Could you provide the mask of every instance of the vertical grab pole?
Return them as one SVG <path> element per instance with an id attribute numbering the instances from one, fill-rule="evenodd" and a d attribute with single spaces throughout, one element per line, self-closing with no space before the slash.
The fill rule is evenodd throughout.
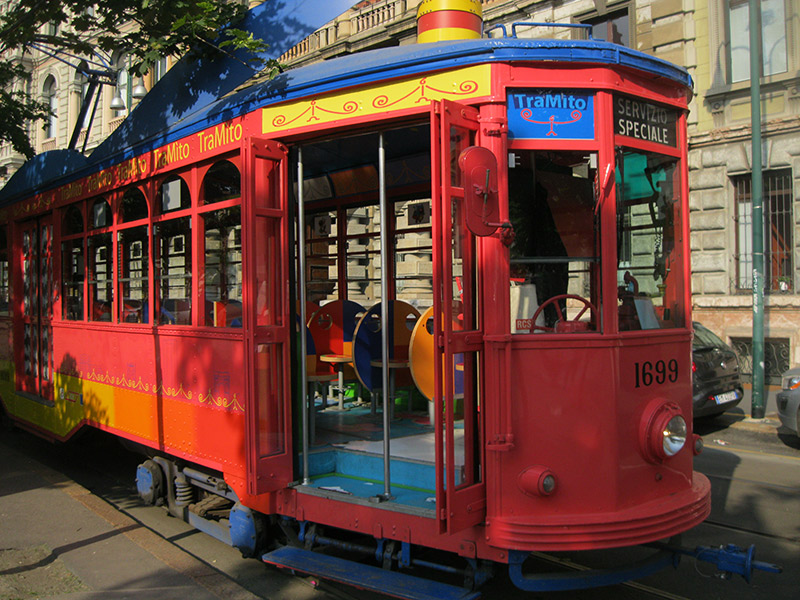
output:
<path id="1" fill-rule="evenodd" d="M 307 321 L 305 277 L 306 270 L 304 197 L 303 186 L 303 168 L 302 147 L 298 147 L 297 172 L 298 238 L 299 270 L 298 277 L 300 320 L 299 328 L 300 332 L 301 397 L 302 415 L 302 447 L 303 459 L 302 463 L 303 475 L 303 485 L 310 485 L 309 468 L 309 410 L 313 410 L 313 405 L 308 407 L 308 395 L 307 364 L 306 360 L 307 350 L 306 325 Z"/>
<path id="2" fill-rule="evenodd" d="M 388 294 L 389 286 L 388 278 L 389 216 L 389 209 L 386 194 L 384 137 L 380 132 L 379 137 L 378 159 L 379 171 L 379 193 L 381 228 L 381 316 L 382 376 L 384 455 L 384 488 L 383 499 L 388 501 L 391 497 L 390 470 L 390 436 L 391 404 L 394 400 L 389 397 L 389 306 Z"/>

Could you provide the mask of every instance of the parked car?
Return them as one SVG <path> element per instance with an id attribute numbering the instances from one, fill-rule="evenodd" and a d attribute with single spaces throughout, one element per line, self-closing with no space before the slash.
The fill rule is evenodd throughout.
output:
<path id="1" fill-rule="evenodd" d="M 783 373 L 781 383 L 781 390 L 777 396 L 778 415 L 782 425 L 791 430 L 800 437 L 800 367 L 795 367 Z"/>
<path id="2" fill-rule="evenodd" d="M 692 357 L 693 385 L 693 413 L 695 418 L 716 416 L 738 405 L 743 397 L 743 389 L 739 371 L 738 359 L 735 351 L 712 332 L 699 323 L 693 322 L 694 333 Z"/>

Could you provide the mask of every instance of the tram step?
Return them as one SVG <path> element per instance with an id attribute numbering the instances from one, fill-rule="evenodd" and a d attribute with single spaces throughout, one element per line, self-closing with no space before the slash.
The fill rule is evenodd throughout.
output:
<path id="1" fill-rule="evenodd" d="M 262 555 L 264 562 L 326 579 L 408 600 L 426 600 L 434 598 L 438 600 L 471 600 L 480 598 L 480 593 L 455 586 L 424 579 L 407 574 L 383 569 L 303 549 L 286 546 Z"/>

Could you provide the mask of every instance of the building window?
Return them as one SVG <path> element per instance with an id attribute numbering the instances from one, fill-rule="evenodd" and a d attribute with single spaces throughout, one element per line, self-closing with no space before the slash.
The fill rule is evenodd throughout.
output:
<path id="1" fill-rule="evenodd" d="M 760 0 L 761 18 L 762 60 L 762 76 L 769 76 L 788 71 L 785 0 Z M 728 19 L 730 47 L 730 73 L 731 83 L 750 80 L 750 47 L 749 4 L 748 0 L 729 0 L 728 9 Z"/>
<path id="2" fill-rule="evenodd" d="M 44 130 L 45 138 L 49 139 L 55 137 L 57 132 L 57 85 L 54 77 L 51 75 L 46 78 L 43 88 L 43 94 L 44 100 L 49 109 L 50 113 L 46 120 Z"/>
<path id="3" fill-rule="evenodd" d="M 791 169 L 763 172 L 763 225 L 764 263 L 765 277 L 764 290 L 770 292 L 788 292 L 794 290 L 793 247 L 793 206 Z M 751 175 L 732 177 L 733 182 L 737 226 L 736 231 L 736 282 L 738 290 L 752 290 L 753 282 L 752 237 L 753 227 L 752 216 Z"/>
<path id="4" fill-rule="evenodd" d="M 617 5 L 611 10 L 606 9 L 607 0 L 597 0 L 594 4 L 597 10 L 580 18 L 580 23 L 591 25 L 592 37 L 597 40 L 603 40 L 628 47 L 632 47 L 630 23 L 631 23 L 629 4 Z"/>
<path id="5" fill-rule="evenodd" d="M 123 54 L 118 56 L 114 62 L 114 66 L 116 73 L 115 98 L 121 98 L 124 103 L 124 107 L 115 110 L 115 117 L 124 116 L 127 114 L 127 107 L 131 106 L 131 93 L 130 78 L 128 70 L 128 60 L 126 55 Z"/>

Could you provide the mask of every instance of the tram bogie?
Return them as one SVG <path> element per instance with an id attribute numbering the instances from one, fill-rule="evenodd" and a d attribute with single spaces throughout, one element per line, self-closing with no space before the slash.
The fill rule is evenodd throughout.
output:
<path id="1" fill-rule="evenodd" d="M 420 568 L 456 575 L 470 586 L 484 582 L 492 564 L 508 564 L 522 587 L 552 589 L 527 581 L 519 568 L 529 552 L 625 547 L 673 537 L 701 522 L 710 512 L 710 483 L 692 469 L 691 354 L 686 116 L 691 84 L 686 72 L 653 57 L 602 42 L 532 41 L 505 37 L 375 51 L 304 69 L 239 92 L 162 136 L 167 145 L 143 145 L 5 199 L 3 267 L 12 274 L 11 310 L 0 320 L 14 341 L 0 385 L 4 408 L 13 420 L 54 439 L 67 439 L 83 426 L 98 427 L 149 449 L 136 475 L 140 495 L 251 555 L 292 568 L 319 560 L 317 575 L 330 576 L 337 566 L 309 553 L 320 545 L 374 558 L 370 573 Z M 416 556 L 425 548 L 458 556 L 458 568 Z"/>

